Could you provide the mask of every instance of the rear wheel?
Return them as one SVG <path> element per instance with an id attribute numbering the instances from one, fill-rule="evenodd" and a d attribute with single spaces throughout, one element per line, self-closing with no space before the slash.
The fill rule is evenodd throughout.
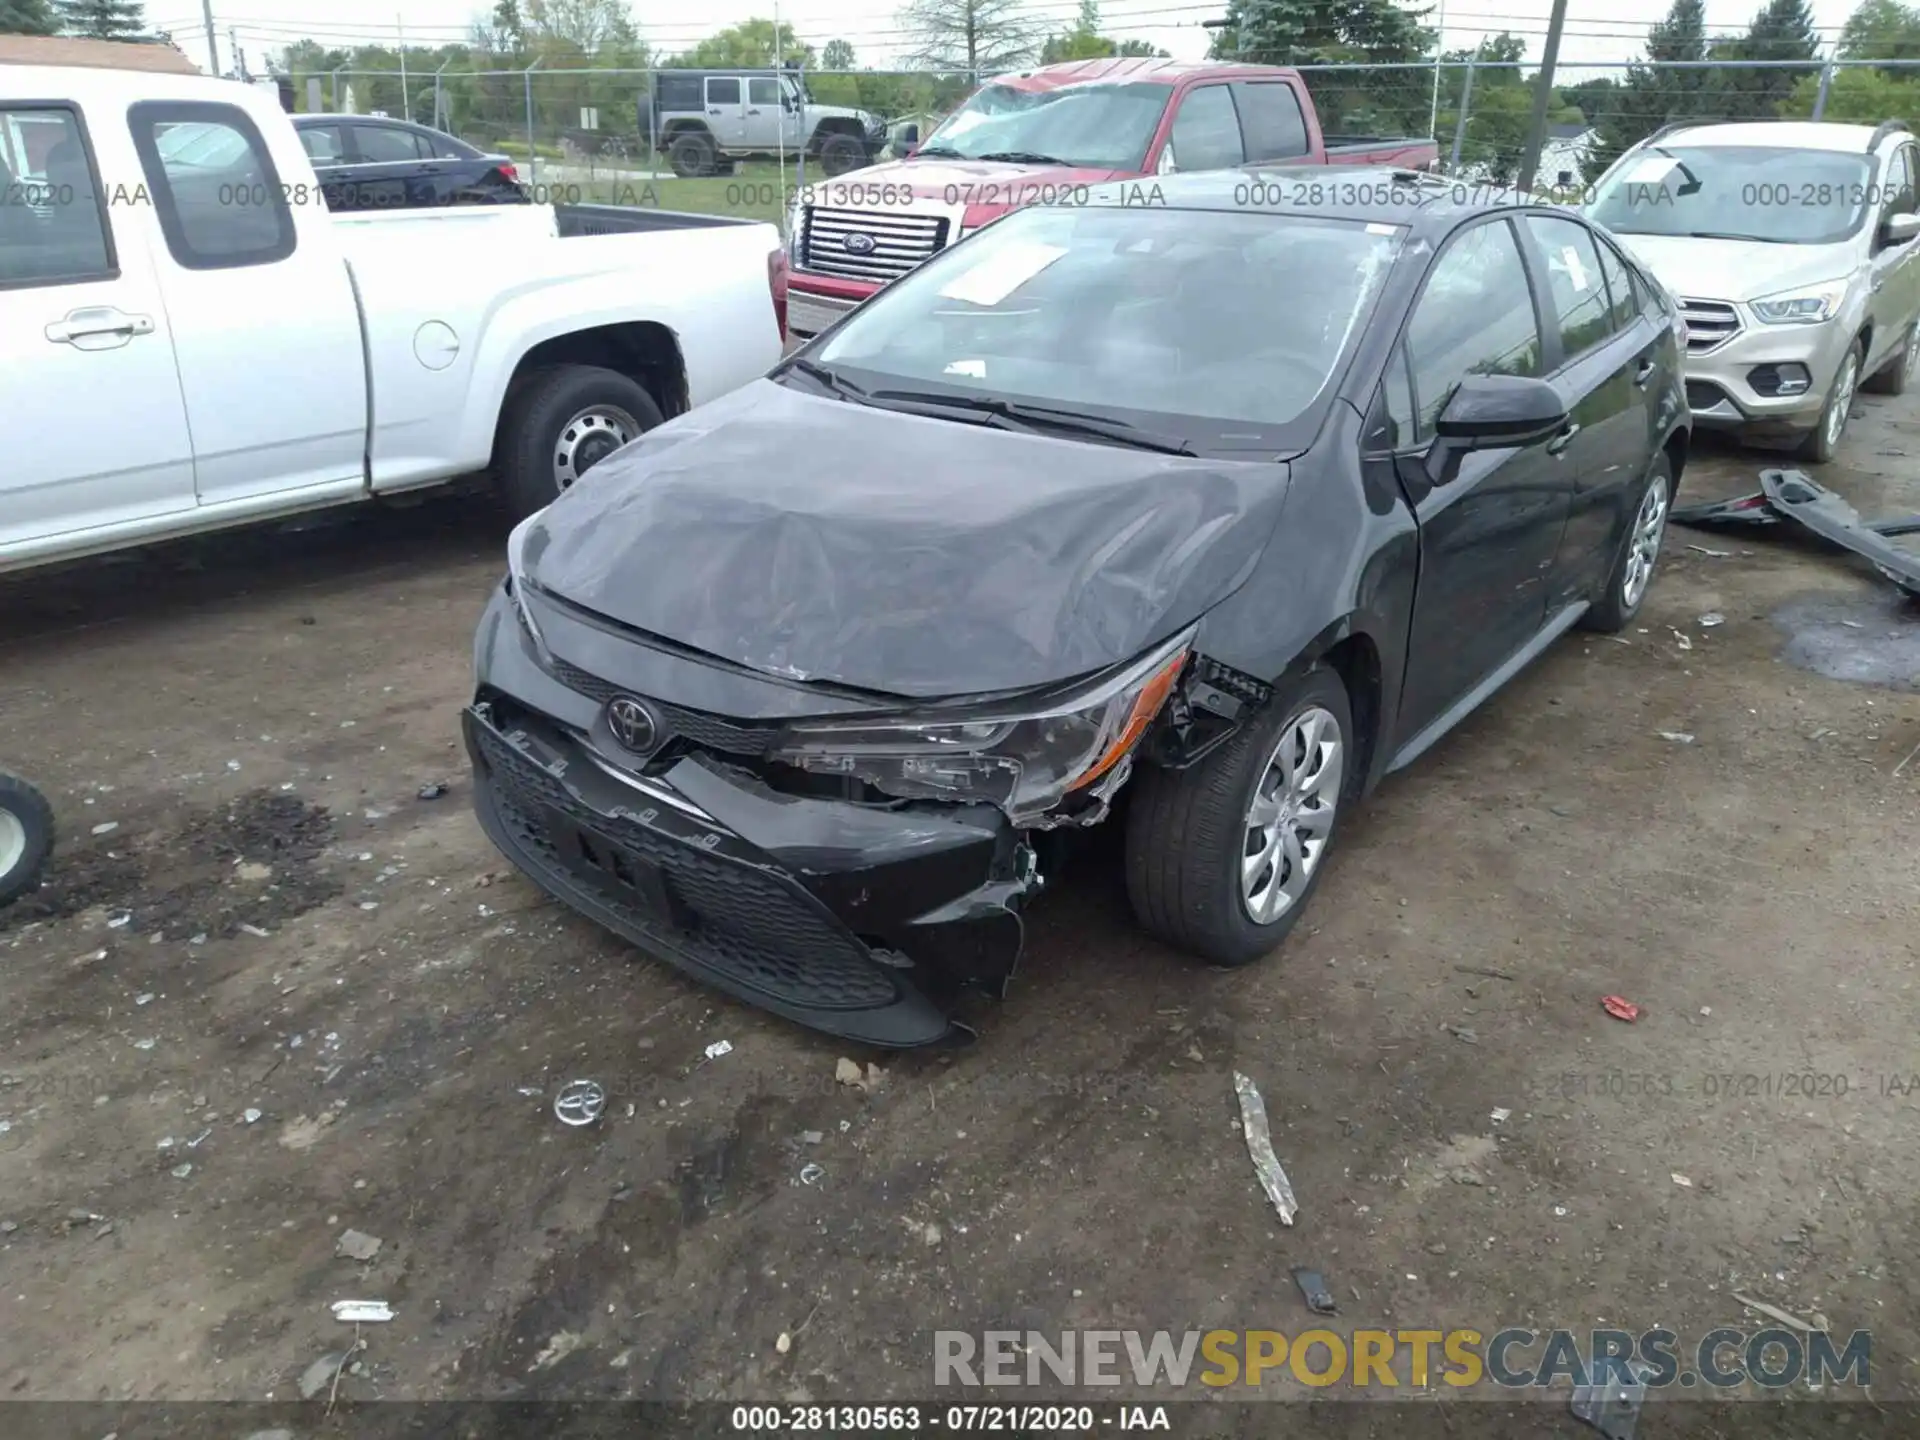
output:
<path id="1" fill-rule="evenodd" d="M 609 455 L 663 421 L 653 396 L 630 377 L 602 367 L 564 366 L 532 376 L 512 397 L 497 440 L 495 469 L 502 492 L 516 517 L 522 518 L 546 506 Z"/>
<path id="2" fill-rule="evenodd" d="M 697 132 L 686 132 L 675 137 L 669 144 L 667 157 L 674 174 L 681 178 L 696 178 L 706 176 L 713 170 L 717 157 L 717 149 L 708 137 Z"/>
<path id="3" fill-rule="evenodd" d="M 0 773 L 0 906 L 6 905 L 36 887 L 54 844 L 54 823 L 51 808 L 40 792 L 16 777 Z"/>
<path id="4" fill-rule="evenodd" d="M 1582 628 L 1610 635 L 1624 630 L 1637 614 L 1646 595 L 1662 547 L 1671 500 L 1672 467 L 1664 453 L 1653 464 L 1622 547 L 1609 574 L 1603 595 L 1581 618 Z"/>
<path id="5" fill-rule="evenodd" d="M 1902 349 L 1897 355 L 1864 383 L 1863 388 L 1881 394 L 1896 396 L 1906 393 L 1916 371 L 1920 366 L 1920 320 L 1909 328 Z"/>
<path id="6" fill-rule="evenodd" d="M 1842 362 L 1817 425 L 1800 443 L 1797 452 L 1801 458 L 1817 463 L 1828 463 L 1835 458 L 1856 398 L 1864 359 L 1864 349 L 1857 341 Z"/>
<path id="7" fill-rule="evenodd" d="M 826 137 L 820 146 L 819 157 L 822 170 L 827 176 L 837 176 L 862 167 L 866 161 L 866 153 L 863 146 L 855 137 L 842 133 L 835 133 Z"/>
<path id="8" fill-rule="evenodd" d="M 1301 915 L 1319 882 L 1348 795 L 1354 754 L 1350 705 L 1344 685 L 1331 670 L 1315 668 L 1276 694 L 1263 715 L 1198 764 L 1184 771 L 1147 770 L 1135 778 L 1127 819 L 1127 884 L 1133 909 L 1144 928 L 1169 943 L 1222 966 L 1244 966 L 1278 947 Z"/>

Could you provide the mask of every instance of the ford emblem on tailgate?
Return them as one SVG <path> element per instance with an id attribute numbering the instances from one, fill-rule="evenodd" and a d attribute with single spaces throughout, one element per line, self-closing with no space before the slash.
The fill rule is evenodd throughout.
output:
<path id="1" fill-rule="evenodd" d="M 651 711 L 638 700 L 623 695 L 610 701 L 606 711 L 609 728 L 615 740 L 625 749 L 638 755 L 647 755 L 657 748 L 660 742 L 659 727 Z"/>
<path id="2" fill-rule="evenodd" d="M 876 249 L 876 242 L 873 236 L 862 233 L 850 233 L 843 239 L 843 247 L 847 252 L 857 255 L 869 255 Z"/>

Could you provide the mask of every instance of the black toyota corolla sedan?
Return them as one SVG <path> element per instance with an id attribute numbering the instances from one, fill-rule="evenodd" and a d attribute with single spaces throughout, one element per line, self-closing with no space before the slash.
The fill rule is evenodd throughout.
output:
<path id="1" fill-rule="evenodd" d="M 903 277 L 755 383 L 657 428 L 602 463 L 510 537 L 509 571 L 476 636 L 477 692 L 465 716 L 479 818 L 505 855 L 566 904 L 716 987 L 804 1024 L 878 1046 L 911 1047 L 964 1037 L 954 1011 L 970 988 L 1004 994 L 1022 947 L 1022 909 L 1044 888 L 1063 837 L 1107 819 L 1124 826 L 1126 885 L 1142 927 L 1213 964 L 1242 965 L 1274 950 L 1312 898 L 1349 807 L 1428 748 L 1571 626 L 1620 630 L 1645 597 L 1688 442 L 1678 313 L 1611 240 L 1577 216 L 1403 172 L 1238 170 L 1097 190 L 1089 205 L 1019 210 Z"/>

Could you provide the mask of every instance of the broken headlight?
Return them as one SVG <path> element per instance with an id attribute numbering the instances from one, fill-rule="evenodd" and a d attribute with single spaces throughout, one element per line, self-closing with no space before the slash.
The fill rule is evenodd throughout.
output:
<path id="1" fill-rule="evenodd" d="M 1033 824 L 1070 797 L 1089 792 L 1128 758 L 1165 702 L 1188 659 L 1193 636 L 1191 628 L 1137 660 L 1064 691 L 1025 699 L 907 714 L 799 723 L 787 729 L 768 758 L 818 774 L 850 776 L 898 798 L 992 803 L 1018 824 Z"/>

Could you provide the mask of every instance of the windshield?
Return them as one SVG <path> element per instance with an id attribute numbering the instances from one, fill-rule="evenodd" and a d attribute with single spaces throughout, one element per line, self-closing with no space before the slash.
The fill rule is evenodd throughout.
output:
<path id="1" fill-rule="evenodd" d="M 1167 86 L 1139 84 L 1097 85 L 1089 84 L 1044 91 L 1017 90 L 1003 85 L 988 85 L 973 94 L 934 131 L 917 153 L 935 157 L 977 159 L 1002 155 L 1034 155 L 1085 168 L 1126 171 L 1144 171 L 1146 153 L 1172 90 Z"/>
<path id="2" fill-rule="evenodd" d="M 219 169 L 231 166 L 246 153 L 247 145 L 243 137 L 229 126 L 198 122 L 172 122 L 157 127 L 155 143 L 161 158 L 171 166 Z"/>
<path id="3" fill-rule="evenodd" d="M 1586 211 L 1591 218 L 1622 235 L 1710 236 L 1795 244 L 1832 244 L 1856 233 L 1869 207 L 1882 198 L 1875 194 L 1870 160 L 1863 154 L 1778 147 L 1715 146 L 1701 147 L 1656 147 L 1629 158 L 1604 180 Z"/>
<path id="4" fill-rule="evenodd" d="M 1399 227 L 1246 211 L 1193 211 L 1097 207 L 1018 210 L 883 290 L 805 357 L 870 392 L 905 389 L 973 399 L 990 397 L 1149 426 L 1195 445 L 1223 449 L 1268 449 L 1274 431 L 1303 418 L 1339 373 L 1351 339 L 1366 321 L 1404 233 Z"/>

